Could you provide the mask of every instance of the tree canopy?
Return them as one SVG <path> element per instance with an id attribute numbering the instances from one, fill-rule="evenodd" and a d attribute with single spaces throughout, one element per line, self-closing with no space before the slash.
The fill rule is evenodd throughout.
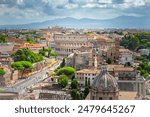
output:
<path id="1" fill-rule="evenodd" d="M 123 46 L 131 50 L 138 50 L 136 49 L 141 48 L 150 49 L 150 33 L 148 32 L 137 32 L 139 33 L 135 33 L 131 34 L 133 33 L 127 34 L 122 38 L 122 40 L 120 44 L 122 45 L 120 46 Z"/>
<path id="2" fill-rule="evenodd" d="M 144 76 L 144 78 L 150 78 L 149 73 L 150 75 L 150 66 L 147 62 L 143 62 L 139 64 L 138 70 L 140 71 L 140 75 Z"/>
<path id="3" fill-rule="evenodd" d="M 21 70 L 32 69 L 32 63 L 31 63 L 27 61 L 18 61 L 20 62 L 15 62 L 11 64 L 11 67 L 15 69 L 16 70 Z"/>
<path id="4" fill-rule="evenodd" d="M 65 58 L 63 58 L 61 65 L 60 63 L 60 68 L 64 67 L 65 65 Z"/>
<path id="5" fill-rule="evenodd" d="M 68 84 L 68 77 L 65 75 L 60 75 L 58 80 L 58 84 L 63 88 L 65 88 Z"/>
<path id="6" fill-rule="evenodd" d="M 71 84 L 71 88 L 74 89 L 78 89 L 78 82 L 75 78 L 74 80 L 72 80 Z"/>
<path id="7" fill-rule="evenodd" d="M 32 63 L 31 63 L 27 61 L 18 61 L 20 62 L 15 62 L 11 64 L 11 67 L 15 70 L 20 70 L 18 71 L 22 72 L 21 78 L 23 78 L 24 72 L 27 70 L 31 70 L 32 68 Z"/>
<path id="8" fill-rule="evenodd" d="M 12 54 L 12 56 L 13 56 L 15 61 L 28 61 L 32 63 L 35 63 L 43 60 L 43 57 L 41 55 L 37 54 L 26 48 L 25 49 L 21 49 L 16 52 L 17 53 Z"/>
<path id="9" fill-rule="evenodd" d="M 84 92 L 84 98 L 86 98 L 89 93 L 89 87 L 85 87 Z"/>
<path id="10" fill-rule="evenodd" d="M 65 66 L 67 67 L 60 68 L 57 73 L 59 75 L 63 74 L 67 75 L 71 75 L 75 74 L 75 69 L 73 67 Z"/>
<path id="11" fill-rule="evenodd" d="M 39 50 L 39 54 L 46 57 L 54 56 L 58 56 L 57 55 L 54 51 L 53 52 L 51 48 L 44 48 L 43 46 L 43 48 Z"/>
<path id="12" fill-rule="evenodd" d="M 36 40 L 34 40 L 31 38 L 27 38 L 26 41 L 31 44 L 37 43 L 34 41 Z"/>
<path id="13" fill-rule="evenodd" d="M 50 56 L 58 56 L 56 55 L 58 54 L 53 51 L 51 51 L 50 54 Z"/>
<path id="14" fill-rule="evenodd" d="M 90 89 L 90 80 L 85 79 L 87 80 L 85 80 L 84 93 L 84 98 L 86 98 L 89 93 Z"/>
<path id="15" fill-rule="evenodd" d="M 7 37 L 4 35 L 0 35 L 0 43 L 5 43 L 6 42 L 5 38 Z"/>
<path id="16" fill-rule="evenodd" d="M 0 70 L 0 75 L 4 75 L 6 73 L 1 67 Z"/>
<path id="17" fill-rule="evenodd" d="M 80 93 L 76 90 L 78 89 L 73 89 L 71 92 L 71 96 L 73 100 L 80 100 Z"/>
<path id="18" fill-rule="evenodd" d="M 106 61 L 106 63 L 111 64 L 112 62 L 111 58 L 108 58 Z"/>

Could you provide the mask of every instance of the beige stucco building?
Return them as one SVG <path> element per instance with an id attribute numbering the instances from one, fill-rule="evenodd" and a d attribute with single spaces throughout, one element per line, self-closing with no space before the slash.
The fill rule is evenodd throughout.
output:
<path id="1" fill-rule="evenodd" d="M 98 75 L 100 71 L 96 69 L 83 69 L 76 72 L 76 77 L 78 81 L 80 86 L 84 86 L 85 84 L 86 79 L 88 82 L 90 79 L 90 84 L 92 87 L 93 81 L 94 81 L 96 76 Z"/>

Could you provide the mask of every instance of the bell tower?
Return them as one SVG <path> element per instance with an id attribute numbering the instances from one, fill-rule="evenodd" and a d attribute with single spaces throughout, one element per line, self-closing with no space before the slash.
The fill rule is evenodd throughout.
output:
<path id="1" fill-rule="evenodd" d="M 117 36 L 117 38 L 115 38 L 115 61 L 118 62 L 119 58 L 119 53 L 120 55 L 119 51 L 120 47 L 120 40 Z"/>

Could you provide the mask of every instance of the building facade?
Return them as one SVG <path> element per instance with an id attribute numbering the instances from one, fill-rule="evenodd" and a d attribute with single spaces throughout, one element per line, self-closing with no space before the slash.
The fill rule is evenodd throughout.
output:
<path id="1" fill-rule="evenodd" d="M 133 56 L 133 54 L 130 50 L 126 49 L 119 49 L 120 56 L 119 57 L 119 64 L 121 64 L 125 65 L 126 64 L 133 65 L 134 61 Z"/>
<path id="2" fill-rule="evenodd" d="M 98 75 L 99 71 L 100 70 L 94 69 L 84 69 L 77 71 L 75 77 L 75 79 L 76 77 L 78 81 L 80 86 L 84 86 L 85 85 L 85 81 L 90 81 L 90 86 L 92 86 L 93 82 L 94 81 L 96 76 Z"/>
<path id="3" fill-rule="evenodd" d="M 10 65 L 13 61 L 12 57 L 6 52 L 0 52 L 0 63 L 3 65 Z"/>
<path id="4" fill-rule="evenodd" d="M 88 38 L 88 36 L 81 34 L 54 34 L 54 40 L 56 47 L 55 46 L 55 51 L 60 55 L 68 56 L 69 55 L 72 53 L 73 53 L 73 51 L 78 49 L 82 47 L 90 47 L 92 46 L 90 42 L 89 43 L 90 38 Z"/>

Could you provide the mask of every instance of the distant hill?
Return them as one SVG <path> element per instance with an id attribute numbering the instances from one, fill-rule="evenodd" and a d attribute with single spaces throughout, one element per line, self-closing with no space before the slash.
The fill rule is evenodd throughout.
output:
<path id="1" fill-rule="evenodd" d="M 141 17 L 125 16 L 121 16 L 116 18 L 106 20 L 92 19 L 85 18 L 81 19 L 69 18 L 71 17 L 57 19 L 53 20 L 43 21 L 45 22 L 39 22 L 27 24 L 5 25 L 0 25 L 0 29 L 32 29 L 47 28 L 49 26 L 61 26 L 65 27 L 80 28 L 143 28 L 150 29 L 150 18 L 148 17 Z"/>

